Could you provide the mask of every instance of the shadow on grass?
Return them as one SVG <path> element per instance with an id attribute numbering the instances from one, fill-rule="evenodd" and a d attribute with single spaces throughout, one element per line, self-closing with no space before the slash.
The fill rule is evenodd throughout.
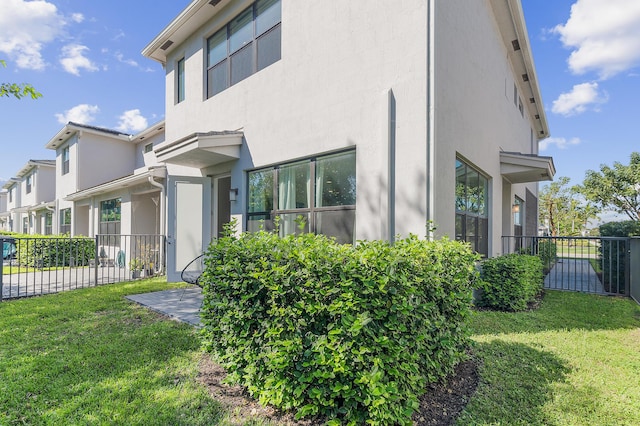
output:
<path id="1" fill-rule="evenodd" d="M 507 343 L 499 340 L 474 344 L 474 351 L 480 362 L 480 371 L 481 380 L 476 392 L 463 412 L 458 418 L 457 424 L 493 424 L 548 425 L 554 423 L 546 417 L 542 406 L 553 398 L 553 384 L 563 382 L 571 369 L 559 358 L 551 353 L 535 349 L 521 343 Z"/>
<path id="2" fill-rule="evenodd" d="M 634 329 L 640 327 L 640 306 L 631 299 L 622 297 L 604 296 L 554 290 L 545 290 L 545 295 L 538 309 L 518 313 L 490 311 L 479 311 L 475 313 L 472 323 L 472 333 L 476 335 L 486 335 L 521 333 L 532 333 L 556 330 L 605 330 Z"/>

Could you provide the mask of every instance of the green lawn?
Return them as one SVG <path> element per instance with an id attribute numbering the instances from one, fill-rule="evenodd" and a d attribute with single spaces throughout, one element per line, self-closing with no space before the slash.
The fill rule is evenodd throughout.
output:
<path id="1" fill-rule="evenodd" d="M 171 287 L 159 278 L 0 303 L 0 425 L 24 424 L 43 425 L 71 424 L 174 425 L 229 424 L 230 417 L 196 380 L 201 351 L 197 332 L 190 326 L 166 319 L 124 299 L 125 295 L 165 289 Z M 473 317 L 474 352 L 481 360 L 481 385 L 459 420 L 458 424 L 545 425 L 638 425 L 640 410 L 640 309 L 632 300 L 548 291 L 540 310 L 523 313 L 478 312 Z"/>
<path id="2" fill-rule="evenodd" d="M 547 425 L 637 425 L 640 421 L 640 308 L 633 300 L 564 292 L 548 291 L 540 310 L 522 313 L 478 312 L 473 319 L 473 339 L 475 343 L 475 352 L 482 361 L 480 386 L 465 411 L 458 420 L 458 424 Z"/>

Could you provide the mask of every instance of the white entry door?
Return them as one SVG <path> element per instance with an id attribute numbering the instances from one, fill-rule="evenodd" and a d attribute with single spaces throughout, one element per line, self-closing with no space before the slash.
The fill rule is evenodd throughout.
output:
<path id="1" fill-rule="evenodd" d="M 168 183 L 167 270 L 167 282 L 177 282 L 181 280 L 180 273 L 188 263 L 205 251 L 211 239 L 211 178 L 205 177 L 189 177 L 169 176 Z"/>

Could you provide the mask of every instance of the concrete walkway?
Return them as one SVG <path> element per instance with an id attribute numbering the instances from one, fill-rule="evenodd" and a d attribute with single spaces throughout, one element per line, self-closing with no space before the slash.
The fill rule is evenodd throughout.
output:
<path id="1" fill-rule="evenodd" d="M 550 289 L 566 290 L 600 294 L 606 294 L 603 286 L 588 259 L 570 258 L 572 259 L 560 258 L 555 264 L 545 278 L 544 287 Z"/>
<path id="2" fill-rule="evenodd" d="M 195 286 L 182 289 L 174 289 L 156 292 L 127 296 L 126 298 L 142 305 L 157 312 L 168 316 L 176 320 L 188 323 L 196 326 L 200 326 L 200 309 L 202 305 L 203 297 L 201 288 Z"/>

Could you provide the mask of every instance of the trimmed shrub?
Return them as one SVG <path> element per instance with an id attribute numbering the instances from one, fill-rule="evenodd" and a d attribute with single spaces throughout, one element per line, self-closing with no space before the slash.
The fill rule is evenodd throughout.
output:
<path id="1" fill-rule="evenodd" d="M 543 290 L 543 268 L 541 259 L 537 256 L 513 254 L 503 256 L 487 259 L 482 262 L 481 281 L 482 296 L 477 303 L 478 305 L 500 310 L 513 311 L 525 310 L 530 302 Z"/>
<path id="2" fill-rule="evenodd" d="M 601 276 L 601 280 L 604 286 L 605 291 L 612 293 L 626 294 L 626 273 L 628 253 L 628 242 L 602 239 L 600 249 L 600 255 L 604 260 L 602 263 L 603 267 Z M 599 230 L 602 237 L 629 237 L 640 236 L 640 222 L 636 221 L 623 221 L 621 222 L 611 222 L 600 225 Z"/>
<path id="3" fill-rule="evenodd" d="M 281 238 L 274 234 L 262 231 L 221 238 L 207 250 L 203 277 L 204 299 L 202 311 L 204 345 L 229 372 L 229 381 L 241 382 L 259 402 L 295 412 L 298 418 L 317 415 L 329 418 L 329 424 L 411 424 L 411 414 L 418 408 L 418 396 L 424 392 L 426 384 L 445 377 L 465 355 L 469 334 L 467 326 L 477 257 L 466 245 L 448 240 L 428 242 L 413 236 L 391 245 L 382 241 L 361 242 L 357 246 L 343 245 L 321 235 L 306 234 Z"/>

